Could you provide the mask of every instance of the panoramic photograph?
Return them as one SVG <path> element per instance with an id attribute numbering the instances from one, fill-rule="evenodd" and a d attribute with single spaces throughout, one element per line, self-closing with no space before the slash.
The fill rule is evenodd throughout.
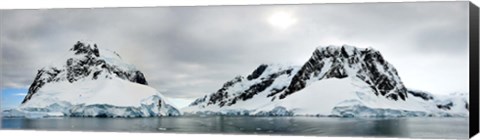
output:
<path id="1" fill-rule="evenodd" d="M 254 5 L 244 6 L 174 6 L 156 7 L 36 9 L 0 10 L 1 94 L 1 130 L 34 130 L 124 132 L 266 135 L 427 138 L 465 139 L 469 137 L 469 52 L 468 1 L 450 2 L 364 3 L 338 4 Z"/>

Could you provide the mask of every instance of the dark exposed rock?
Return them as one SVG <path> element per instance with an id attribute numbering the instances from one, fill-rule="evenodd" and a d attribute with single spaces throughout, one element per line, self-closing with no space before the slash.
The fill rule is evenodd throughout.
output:
<path id="1" fill-rule="evenodd" d="M 240 100 L 245 101 L 252 98 L 259 93 L 264 91 L 266 89 L 271 86 L 276 79 L 278 77 L 281 75 L 287 74 L 293 69 L 286 69 L 288 70 L 278 71 L 280 72 L 270 74 L 263 79 L 261 79 L 261 81 L 256 83 L 252 85 L 246 90 L 236 93 L 237 97 L 236 95 L 230 102 L 228 100 L 226 101 L 220 101 L 221 103 L 223 102 L 229 102 L 227 105 L 231 106 L 231 105 L 235 104 L 237 100 Z M 220 104 L 220 106 L 224 106 L 221 104 Z"/>
<path id="2" fill-rule="evenodd" d="M 263 64 L 261 65 L 256 69 L 255 69 L 251 75 L 247 76 L 247 80 L 250 80 L 255 79 L 261 76 L 261 75 L 265 70 L 268 66 L 268 65 Z"/>
<path id="3" fill-rule="evenodd" d="M 390 94 L 385 97 L 389 98 L 387 99 L 398 100 L 398 98 L 397 94 Z"/>
<path id="4" fill-rule="evenodd" d="M 51 82 L 66 81 L 72 83 L 90 76 L 91 75 L 91 79 L 95 80 L 99 78 L 102 74 L 107 76 L 103 77 L 106 78 L 116 77 L 136 83 L 146 85 L 148 84 L 143 73 L 137 70 L 125 70 L 125 68 L 121 68 L 118 66 L 108 63 L 100 57 L 100 52 L 96 44 L 92 47 L 81 42 L 78 42 L 70 49 L 76 57 L 67 59 L 64 67 L 46 67 L 39 70 L 33 82 L 30 87 L 28 92 L 22 103 L 24 103 L 31 99 L 32 96 L 42 87 L 46 84 Z M 115 55 L 119 54 L 114 53 Z"/>
<path id="5" fill-rule="evenodd" d="M 223 101 L 226 97 L 228 93 L 226 90 L 231 87 L 235 84 L 241 82 L 244 78 L 241 76 L 237 76 L 232 80 L 227 82 L 223 85 L 221 89 L 220 89 L 215 93 L 210 96 L 209 101 L 207 105 L 214 104 L 216 104 L 218 102 Z M 222 103 L 220 104 L 226 104 L 224 103 L 226 102 Z"/>
<path id="6" fill-rule="evenodd" d="M 206 100 L 208 96 L 206 95 L 193 101 L 189 106 L 195 106 L 200 104 L 206 101 Z"/>
<path id="7" fill-rule="evenodd" d="M 98 48 L 96 44 L 94 44 L 93 53 L 96 57 L 99 57 L 100 55 Z"/>
<path id="8" fill-rule="evenodd" d="M 422 91 L 418 91 L 408 90 L 407 92 L 411 95 L 417 97 L 422 98 L 422 99 L 427 101 L 429 100 L 433 100 L 434 98 L 433 96 L 428 93 Z"/>
<path id="9" fill-rule="evenodd" d="M 346 50 L 348 46 L 343 46 L 339 48 L 330 46 L 325 48 L 315 50 L 311 58 L 301 68 L 298 73 L 296 73 L 287 89 L 279 96 L 280 100 L 291 94 L 302 89 L 306 86 L 306 83 L 310 78 L 319 76 L 328 61 L 330 64 L 325 75 L 320 76 L 318 80 L 330 78 L 344 78 L 351 75 L 346 74 L 346 69 L 354 70 L 356 71 L 355 75 L 350 76 L 355 76 L 371 86 L 376 95 L 380 95 L 388 97 L 389 99 L 398 100 L 398 98 L 405 100 L 407 91 L 400 79 L 394 67 L 386 62 L 378 51 L 371 49 L 365 49 L 361 50 L 356 48 L 350 48 L 352 54 L 348 54 Z M 395 95 L 386 95 L 389 93 L 397 94 Z"/>
<path id="10" fill-rule="evenodd" d="M 101 71 L 96 71 L 93 75 L 93 79 L 96 80 L 97 79 L 99 74 L 101 74 Z"/>
<path id="11" fill-rule="evenodd" d="M 251 98 L 256 94 L 263 91 L 268 87 L 274 82 L 274 81 L 273 77 L 272 79 L 269 79 L 261 81 L 261 82 L 249 87 L 249 89 L 248 89 L 241 94 L 237 97 L 235 98 L 238 98 L 244 101 Z"/>
<path id="12" fill-rule="evenodd" d="M 274 88 L 270 91 L 271 93 L 266 96 L 269 97 L 270 97 L 286 89 L 286 86 L 283 87 L 279 89 L 275 88 Z"/>
<path id="13" fill-rule="evenodd" d="M 97 57 L 101 56 L 99 55 L 99 51 L 96 44 L 94 44 L 94 48 L 93 48 L 89 45 L 85 45 L 85 44 L 79 41 L 74 45 L 74 47 L 69 50 L 76 52 L 74 54 L 78 55 L 81 54 L 85 54 L 89 55 L 93 54 Z"/>
<path id="14" fill-rule="evenodd" d="M 259 78 L 269 65 L 261 65 L 248 77 L 252 78 L 249 80 L 258 80 L 246 89 L 240 91 L 236 91 L 233 93 L 229 93 L 227 90 L 234 86 L 234 85 L 249 79 L 241 76 L 238 76 L 231 80 L 227 82 L 216 92 L 197 99 L 192 103 L 191 102 L 190 106 L 195 106 L 200 104 L 206 102 L 206 105 L 211 105 L 216 104 L 221 107 L 226 105 L 229 106 L 234 104 L 239 101 L 244 101 L 252 98 L 259 93 L 265 90 L 272 85 L 277 78 L 282 75 L 291 75 L 293 68 L 289 68 L 272 73 L 268 73 L 268 75 L 265 75 Z M 286 88 L 281 89 L 277 89 L 277 93 L 281 91 Z"/>
<path id="15" fill-rule="evenodd" d="M 445 110 L 450 110 L 451 108 L 452 106 L 453 108 L 453 103 L 451 102 L 449 102 L 445 104 L 439 104 L 438 103 L 437 108 Z"/>
<path id="16" fill-rule="evenodd" d="M 145 85 L 149 85 L 148 84 L 145 77 L 144 76 L 142 72 L 138 71 L 137 70 L 133 76 L 133 80 L 132 78 L 130 81 L 141 84 Z"/>
<path id="17" fill-rule="evenodd" d="M 469 109 L 469 105 L 466 101 L 465 103 L 465 107 L 468 111 Z"/>

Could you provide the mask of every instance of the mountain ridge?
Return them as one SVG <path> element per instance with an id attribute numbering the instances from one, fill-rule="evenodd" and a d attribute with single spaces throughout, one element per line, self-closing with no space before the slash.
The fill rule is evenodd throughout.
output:
<path id="1" fill-rule="evenodd" d="M 310 58 L 301 66 L 292 66 L 264 64 L 259 65 L 252 73 L 246 76 L 237 76 L 223 85 L 220 89 L 215 92 L 196 99 L 184 111 L 190 113 L 200 113 L 205 112 L 225 114 L 243 114 L 247 112 L 251 115 L 262 114 L 275 110 L 274 112 L 287 112 L 291 115 L 316 115 L 357 116 L 386 116 L 390 113 L 400 116 L 419 116 L 432 115 L 443 116 L 447 115 L 468 116 L 468 101 L 461 99 L 455 99 L 455 103 L 451 102 L 444 103 L 429 93 L 411 90 L 404 86 L 396 69 L 384 59 L 380 52 L 372 48 L 359 48 L 349 45 L 335 46 L 331 45 L 317 47 Z M 317 110 L 304 102 L 311 102 L 317 106 L 328 106 L 330 107 Z M 333 89 L 325 90 L 332 87 L 348 87 L 352 90 Z M 359 109 L 374 113 L 371 114 L 363 114 Z M 464 108 L 457 108 L 452 112 L 453 106 L 463 106 Z M 312 102 L 329 102 L 327 105 Z M 336 100 L 336 102 L 328 101 L 329 97 Z M 318 101 L 308 99 L 315 97 Z M 323 84 L 314 84 L 319 82 Z M 316 92 L 316 94 L 307 92 Z"/>
<path id="2" fill-rule="evenodd" d="M 175 108 L 164 96 L 155 89 L 149 86 L 144 74 L 133 65 L 125 62 L 121 58 L 119 54 L 113 51 L 99 49 L 96 44 L 92 45 L 83 43 L 78 41 L 68 52 L 64 57 L 39 70 L 24 99 L 19 107 L 11 111 L 10 115 L 14 115 L 37 114 L 46 116 L 51 115 L 90 117 L 140 117 L 163 116 L 176 116 L 182 114 L 179 109 Z"/>
<path id="3" fill-rule="evenodd" d="M 106 76 L 106 78 L 111 78 L 112 75 L 116 76 L 122 79 L 129 80 L 129 81 L 145 85 L 148 85 L 143 73 L 137 70 L 125 70 L 113 64 L 106 61 L 105 58 L 101 58 L 99 49 L 95 43 L 92 47 L 83 43 L 79 41 L 69 50 L 75 57 L 68 58 L 66 62 L 62 65 L 58 66 L 48 66 L 40 69 L 37 73 L 33 82 L 29 88 L 27 95 L 22 102 L 22 104 L 26 102 L 35 94 L 37 90 L 41 88 L 44 84 L 52 82 L 57 82 L 66 80 L 71 83 L 72 83 L 82 78 L 84 78 L 93 74 L 91 78 L 96 80 L 102 72 L 111 74 Z M 120 58 L 120 57 L 116 52 L 112 52 L 112 53 Z M 57 68 L 65 66 L 67 68 Z"/>

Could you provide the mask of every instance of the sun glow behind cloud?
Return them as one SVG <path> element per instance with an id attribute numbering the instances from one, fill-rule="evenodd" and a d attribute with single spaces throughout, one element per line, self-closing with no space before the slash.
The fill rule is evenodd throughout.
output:
<path id="1" fill-rule="evenodd" d="M 291 12 L 283 11 L 278 11 L 274 13 L 268 18 L 268 21 L 272 26 L 276 28 L 281 29 L 283 30 L 288 28 L 295 24 L 297 21 L 297 20 Z"/>

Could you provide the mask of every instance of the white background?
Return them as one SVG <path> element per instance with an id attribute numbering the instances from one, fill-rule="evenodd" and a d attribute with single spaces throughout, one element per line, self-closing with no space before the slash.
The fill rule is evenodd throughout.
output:
<path id="1" fill-rule="evenodd" d="M 154 6 L 167 6 L 190 5 L 235 5 L 258 4 L 287 4 L 310 3 L 338 3 L 361 2 L 378 2 L 423 1 L 428 1 L 426 0 L 343 0 L 264 0 L 260 1 L 254 0 L 230 0 L 226 1 L 218 0 L 186 0 L 178 1 L 156 0 L 158 1 L 150 0 L 67 0 L 2 0 L 0 3 L 0 9 L 27 9 L 50 8 L 88 8 L 99 7 L 131 7 Z M 0 133 L 0 139 L 5 140 L 16 139 L 35 139 L 62 140 L 66 139 L 70 140 L 85 139 L 100 139 L 107 140 L 111 139 L 122 140 L 133 139 L 137 140 L 142 139 L 173 139 L 177 140 L 186 139 L 198 139 L 221 140 L 225 139 L 240 140 L 261 139 L 266 140 L 270 139 L 281 140 L 289 140 L 293 139 L 298 140 L 306 140 L 329 139 L 341 140 L 354 139 L 364 140 L 373 139 L 387 139 L 385 138 L 368 138 L 336 137 L 327 137 L 283 136 L 249 135 L 220 135 L 198 134 L 184 134 L 132 133 L 80 132 L 65 132 L 43 131 L 14 131 L 2 130 Z M 472 0 L 477 6 L 480 5 L 480 0 Z M 473 139 L 480 139 L 478 135 Z M 399 138 L 387 138 L 397 140 Z M 445 1 L 443 0 L 434 0 L 437 1 Z"/>

